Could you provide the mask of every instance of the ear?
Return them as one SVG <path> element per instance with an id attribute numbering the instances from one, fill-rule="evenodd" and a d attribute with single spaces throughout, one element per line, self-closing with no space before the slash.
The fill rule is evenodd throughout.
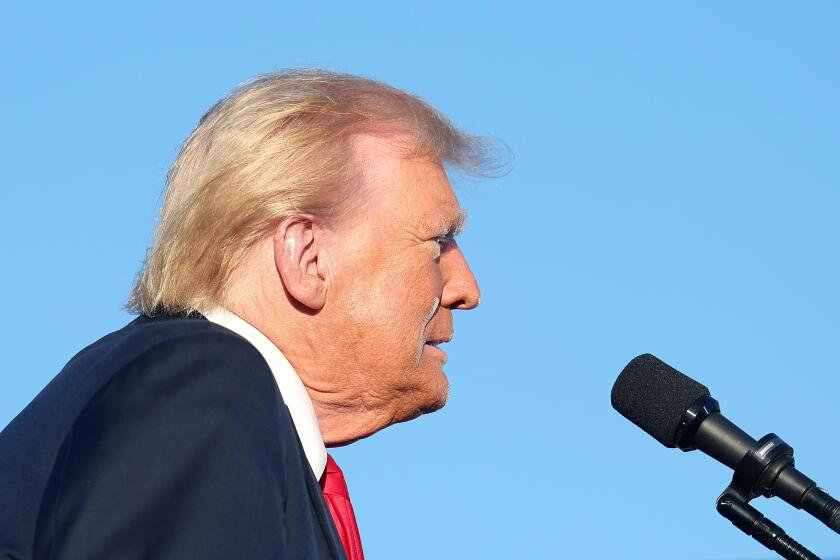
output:
<path id="1" fill-rule="evenodd" d="M 320 310 L 325 305 L 327 284 L 324 274 L 321 233 L 314 222 L 311 215 L 296 215 L 285 219 L 276 227 L 273 243 L 275 265 L 286 290 L 293 300 L 311 310 Z"/>

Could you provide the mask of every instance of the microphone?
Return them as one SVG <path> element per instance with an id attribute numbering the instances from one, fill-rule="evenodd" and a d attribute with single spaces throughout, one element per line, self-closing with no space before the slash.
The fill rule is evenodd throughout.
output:
<path id="1" fill-rule="evenodd" d="M 784 535 L 783 531 L 746 503 L 759 495 L 767 497 L 777 496 L 797 508 L 805 510 L 840 534 L 840 503 L 794 467 L 793 449 L 773 433 L 755 440 L 720 413 L 719 403 L 710 395 L 709 389 L 650 354 L 643 354 L 631 360 L 618 377 L 611 391 L 612 406 L 620 413 L 666 447 L 679 448 L 684 451 L 699 450 L 735 471 L 733 482 L 718 501 L 718 511 L 746 532 L 757 538 L 751 525 L 757 515 Z"/>

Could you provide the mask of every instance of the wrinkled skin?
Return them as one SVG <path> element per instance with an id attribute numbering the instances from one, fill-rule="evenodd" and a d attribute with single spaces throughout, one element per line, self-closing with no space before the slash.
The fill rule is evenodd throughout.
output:
<path id="1" fill-rule="evenodd" d="M 393 139 L 382 135 L 360 134 L 352 138 L 352 161 L 359 174 L 353 205 L 344 215 L 327 223 L 308 216 L 281 224 L 271 243 L 259 244 L 244 265 L 255 270 L 242 275 L 243 283 L 258 281 L 246 298 L 240 298 L 232 309 L 263 331 L 287 356 L 310 393 L 326 445 L 341 445 L 367 436 L 387 426 L 443 407 L 450 387 L 443 369 L 447 355 L 433 343 L 447 342 L 453 336 L 453 309 L 472 309 L 479 304 L 479 287 L 453 236 L 464 220 L 459 204 L 441 165 L 427 158 L 409 158 Z M 273 253 L 273 268 L 263 255 Z"/>

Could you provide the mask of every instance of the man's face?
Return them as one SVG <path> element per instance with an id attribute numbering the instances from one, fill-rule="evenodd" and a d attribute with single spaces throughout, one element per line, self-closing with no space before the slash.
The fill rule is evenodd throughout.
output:
<path id="1" fill-rule="evenodd" d="M 456 197 L 441 166 L 426 158 L 407 158 L 386 138 L 370 135 L 359 135 L 353 139 L 354 163 L 360 171 L 359 206 L 336 227 L 330 284 L 325 309 L 332 321 L 331 353 L 341 361 L 334 365 L 367 409 L 382 414 L 384 425 L 409 419 L 444 406 L 449 387 L 443 368 L 447 354 L 437 346 L 454 336 L 452 309 L 472 309 L 479 304 L 479 290 L 475 279 L 453 237 L 464 218 Z"/>

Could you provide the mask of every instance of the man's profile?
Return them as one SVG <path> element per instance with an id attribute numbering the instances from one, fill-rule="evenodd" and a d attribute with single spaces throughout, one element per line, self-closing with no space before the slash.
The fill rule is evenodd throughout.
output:
<path id="1" fill-rule="evenodd" d="M 0 433 L 0 557 L 9 559 L 186 558 L 363 558 L 359 534 L 340 471 L 325 448 L 345 444 L 444 406 L 448 392 L 443 345 L 453 337 L 453 310 L 471 310 L 479 304 L 479 287 L 454 238 L 466 219 L 445 173 L 446 164 L 473 173 L 488 164 L 490 153 L 483 141 L 459 131 L 441 114 L 416 97 L 372 80 L 320 70 L 295 70 L 263 76 L 241 86 L 210 109 L 184 143 L 170 171 L 156 235 L 127 305 L 139 317 L 78 353 L 24 411 Z"/>

